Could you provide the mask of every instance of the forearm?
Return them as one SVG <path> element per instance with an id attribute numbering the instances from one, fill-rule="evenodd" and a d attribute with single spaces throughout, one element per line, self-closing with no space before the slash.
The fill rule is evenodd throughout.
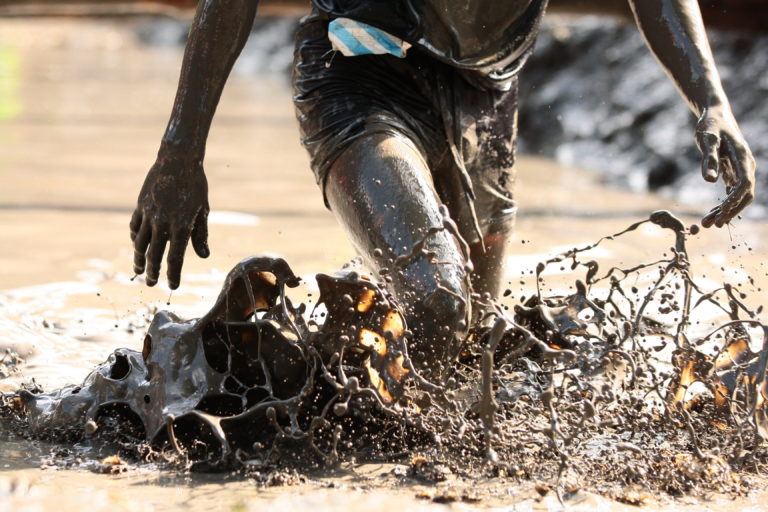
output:
<path id="1" fill-rule="evenodd" d="M 204 156 L 206 140 L 217 105 L 228 76 L 250 33 L 259 0 L 201 0 L 190 32 L 184 55 L 180 79 L 172 112 L 158 155 L 159 159 L 172 158 L 178 151 L 201 162 Z"/>
<path id="2" fill-rule="evenodd" d="M 675 83 L 692 110 L 698 118 L 695 133 L 696 142 L 702 154 L 701 177 L 710 182 L 722 181 L 726 187 L 726 195 L 722 202 L 711 210 L 702 220 L 703 227 L 715 226 L 720 227 L 730 222 L 752 201 L 755 191 L 755 160 L 733 115 L 718 74 L 704 28 L 697 0 L 629 0 L 638 25 L 649 47 Z"/>
<path id="3" fill-rule="evenodd" d="M 629 0 L 638 25 L 649 47 L 676 85 L 694 113 L 699 117 L 706 108 L 721 107 L 729 107 L 714 61 L 703 24 L 697 0 Z"/>

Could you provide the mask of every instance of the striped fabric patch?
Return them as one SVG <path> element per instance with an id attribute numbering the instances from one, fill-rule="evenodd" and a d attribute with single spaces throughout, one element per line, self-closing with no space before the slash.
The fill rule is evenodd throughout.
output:
<path id="1" fill-rule="evenodd" d="M 389 54 L 401 58 L 405 57 L 407 49 L 412 45 L 381 30 L 364 23 L 345 18 L 337 18 L 329 23 L 328 36 L 332 44 L 333 49 L 339 51 L 345 56 L 373 55 Z"/>

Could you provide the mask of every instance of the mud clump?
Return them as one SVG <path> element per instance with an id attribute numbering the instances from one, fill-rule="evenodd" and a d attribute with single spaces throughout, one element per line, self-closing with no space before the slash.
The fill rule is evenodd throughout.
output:
<path id="1" fill-rule="evenodd" d="M 305 306 L 294 307 L 284 291 L 300 282 L 280 258 L 254 257 L 239 263 L 226 279 L 223 291 L 210 312 L 200 320 L 184 321 L 170 313 L 158 312 L 149 327 L 141 352 L 119 348 L 80 384 L 47 393 L 25 388 L 12 397 L 6 397 L 7 409 L 24 421 L 34 435 L 49 438 L 102 435 L 138 441 L 173 452 L 194 467 L 226 468 L 262 457 L 270 459 L 280 444 L 308 447 L 320 461 L 337 460 L 341 421 L 333 429 L 328 418 L 354 417 L 367 407 L 392 410 L 395 394 L 399 395 L 409 369 L 403 367 L 404 321 L 382 290 L 353 272 L 316 276 L 321 292 L 317 307 L 325 309 L 325 330 L 304 318 Z"/>
<path id="2" fill-rule="evenodd" d="M 246 469 L 263 472 L 298 462 L 300 467 L 327 466 L 349 459 L 409 462 L 404 478 L 438 482 L 454 474 L 469 478 L 493 476 L 549 483 L 557 492 L 580 487 L 620 497 L 625 489 L 637 487 L 671 495 L 742 491 L 749 486 L 745 474 L 766 469 L 768 329 L 744 303 L 744 292 L 730 283 L 707 291 L 695 280 L 684 245 L 689 230 L 668 212 L 656 212 L 646 220 L 588 246 L 571 250 L 536 266 L 536 292 L 512 305 L 475 297 L 488 314 L 470 332 L 446 381 L 433 383 L 418 373 L 407 352 L 410 334 L 400 310 L 383 287 L 352 270 L 316 277 L 320 293 L 314 308 L 292 302 L 286 292 L 300 282 L 282 258 L 254 257 L 241 262 L 227 277 L 221 294 L 206 317 L 186 322 L 168 313 L 158 313 L 150 326 L 141 352 L 119 348 L 81 384 L 47 393 L 35 388 L 2 397 L 0 414 L 24 425 L 29 435 L 55 439 L 91 438 L 118 439 L 124 454 L 174 461 L 192 469 Z M 586 256 L 589 250 L 647 225 L 668 231 L 673 245 L 659 260 L 630 267 L 602 269 Z M 567 293 L 545 287 L 552 268 L 581 274 Z"/>
<path id="3" fill-rule="evenodd" d="M 21 356 L 9 348 L 5 350 L 2 356 L 0 356 L 0 380 L 7 378 L 15 374 L 19 371 L 19 367 L 23 364 L 24 361 Z"/>

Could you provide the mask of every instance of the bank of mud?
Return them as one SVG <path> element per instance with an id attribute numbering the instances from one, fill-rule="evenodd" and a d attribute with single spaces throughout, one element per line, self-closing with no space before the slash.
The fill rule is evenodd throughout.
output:
<path id="1" fill-rule="evenodd" d="M 636 26 L 601 17 L 553 17 L 545 24 L 537 41 L 535 53 L 522 73 L 520 83 L 520 138 L 522 151 L 552 158 L 564 165 L 581 167 L 601 172 L 606 182 L 629 187 L 633 190 L 651 190 L 685 200 L 712 200 L 723 191 L 704 182 L 700 176 L 701 157 L 694 141 L 695 117 L 645 45 Z M 749 32 L 707 30 L 717 66 L 736 118 L 756 158 L 758 170 L 768 168 L 768 40 L 768 35 Z M 748 215 L 764 216 L 768 201 L 768 180 L 758 171 L 757 208 L 752 208 Z"/>

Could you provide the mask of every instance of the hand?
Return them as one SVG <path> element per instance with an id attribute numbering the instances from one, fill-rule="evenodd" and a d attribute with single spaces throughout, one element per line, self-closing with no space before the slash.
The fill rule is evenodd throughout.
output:
<path id="1" fill-rule="evenodd" d="M 202 258 L 208 257 L 210 252 L 207 241 L 207 219 L 209 211 L 207 181 L 200 162 L 190 163 L 184 159 L 159 159 L 148 173 L 138 198 L 138 203 L 130 222 L 131 239 L 134 246 L 134 272 L 139 275 L 147 271 L 146 284 L 153 287 L 158 281 L 161 262 L 167 243 L 171 241 L 167 259 L 167 279 L 171 289 L 178 288 L 186 247 L 191 237 L 194 250 Z"/>
<path id="2" fill-rule="evenodd" d="M 729 222 L 735 217 L 753 200 L 755 191 L 755 160 L 729 108 L 713 107 L 704 110 L 697 124 L 696 131 L 696 142 L 703 156 L 701 173 L 706 181 L 715 182 L 721 177 L 726 187 L 727 196 L 723 202 L 711 210 L 702 220 L 703 227 L 715 226 L 720 227 Z"/>

